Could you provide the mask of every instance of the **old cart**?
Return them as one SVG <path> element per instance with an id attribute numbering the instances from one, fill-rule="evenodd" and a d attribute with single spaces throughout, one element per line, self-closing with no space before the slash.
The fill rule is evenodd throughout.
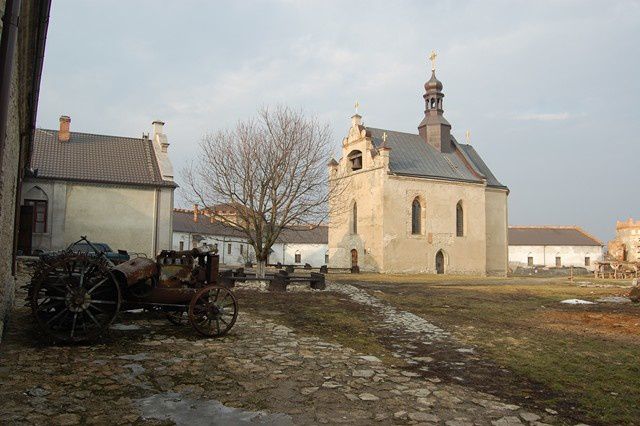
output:
<path id="1" fill-rule="evenodd" d="M 115 266 L 106 256 L 77 252 L 68 249 L 59 253 L 43 255 L 37 265 L 32 279 L 28 286 L 28 299 L 35 319 L 40 329 L 54 342 L 78 342 L 94 340 L 104 333 L 120 311 L 144 308 L 164 313 L 171 322 L 178 324 L 188 320 L 197 332 L 208 337 L 218 337 L 227 333 L 235 323 L 238 312 L 237 300 L 229 289 L 216 285 L 218 273 L 218 257 L 216 253 L 196 249 L 188 251 L 162 251 L 155 260 L 142 257 L 135 258 Z M 79 240 L 91 244 L 85 236 Z"/>

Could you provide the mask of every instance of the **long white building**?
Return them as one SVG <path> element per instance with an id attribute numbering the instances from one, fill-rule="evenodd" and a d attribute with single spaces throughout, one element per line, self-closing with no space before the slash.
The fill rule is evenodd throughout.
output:
<path id="1" fill-rule="evenodd" d="M 187 250 L 191 248 L 207 245 L 218 248 L 221 263 L 227 265 L 242 265 L 248 261 L 255 262 L 255 252 L 242 232 L 235 228 L 213 220 L 201 211 L 175 209 L 173 216 L 173 250 Z M 284 230 L 274 245 L 268 261 L 274 264 L 279 262 L 286 265 L 298 265 L 303 266 L 307 263 L 314 267 L 319 267 L 328 263 L 328 233 L 326 225 L 314 228 L 304 227 Z"/>
<path id="2" fill-rule="evenodd" d="M 582 267 L 592 271 L 597 261 L 602 261 L 604 254 L 603 243 L 577 226 L 510 226 L 508 235 L 509 241 L 508 251 L 509 255 L 509 266 L 512 270 L 518 267 Z"/>

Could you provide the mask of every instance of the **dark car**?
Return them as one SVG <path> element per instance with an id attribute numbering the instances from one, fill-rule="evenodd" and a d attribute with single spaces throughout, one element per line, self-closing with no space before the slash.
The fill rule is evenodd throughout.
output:
<path id="1" fill-rule="evenodd" d="M 118 264 L 126 261 L 130 259 L 130 256 L 127 251 L 123 250 L 119 250 L 115 252 L 105 243 L 91 243 L 91 245 L 84 242 L 78 242 L 70 246 L 70 250 L 76 252 L 89 253 L 94 254 L 92 253 L 98 254 L 92 246 L 101 252 L 105 253 L 106 257 L 115 264 Z"/>

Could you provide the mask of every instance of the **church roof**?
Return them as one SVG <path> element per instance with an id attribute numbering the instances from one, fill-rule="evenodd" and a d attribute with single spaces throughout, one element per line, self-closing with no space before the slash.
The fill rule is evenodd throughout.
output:
<path id="1" fill-rule="evenodd" d="M 30 168 L 37 171 L 37 178 L 146 186 L 163 186 L 176 187 L 175 182 L 163 179 L 151 140 L 147 138 L 134 138 L 71 132 L 69 142 L 59 142 L 57 130 L 35 129 Z"/>
<path id="2" fill-rule="evenodd" d="M 508 245 L 533 246 L 603 246 L 602 242 L 589 234 L 579 227 L 575 226 L 510 226 L 508 230 Z"/>
<path id="3" fill-rule="evenodd" d="M 389 130 L 367 127 L 371 133 L 372 141 L 375 147 L 380 147 L 383 142 L 383 132 L 387 134 L 386 146 L 391 148 L 389 162 L 390 171 L 396 174 L 426 177 L 430 177 L 469 182 L 481 182 L 486 177 L 487 186 L 505 188 L 496 178 L 471 145 L 458 144 L 452 136 L 452 142 L 457 150 L 450 152 L 441 152 L 425 142 L 420 135 Z M 469 164 L 470 169 L 465 162 Z"/>

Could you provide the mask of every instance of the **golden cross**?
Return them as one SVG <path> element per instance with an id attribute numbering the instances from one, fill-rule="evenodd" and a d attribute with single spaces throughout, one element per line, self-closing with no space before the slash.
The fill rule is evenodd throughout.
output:
<path id="1" fill-rule="evenodd" d="M 465 135 L 467 144 L 471 143 L 470 142 L 471 133 L 470 130 L 466 130 Z"/>
<path id="2" fill-rule="evenodd" d="M 435 71 L 435 64 L 437 56 L 437 54 L 433 49 L 430 54 L 429 59 L 431 62 L 432 67 L 432 71 Z"/>
<path id="3" fill-rule="evenodd" d="M 355 113 L 358 114 L 359 105 L 360 107 L 359 101 L 356 101 L 354 105 L 355 109 Z"/>

